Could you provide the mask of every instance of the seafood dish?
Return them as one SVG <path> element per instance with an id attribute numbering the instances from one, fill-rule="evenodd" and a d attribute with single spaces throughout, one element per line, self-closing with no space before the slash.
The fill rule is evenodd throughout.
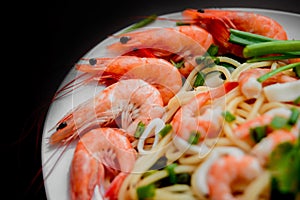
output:
<path id="1" fill-rule="evenodd" d="M 66 199 L 76 200 L 105 199 L 109 200 L 188 199 L 245 199 L 249 200 L 281 198 L 300 199 L 300 36 L 291 34 L 279 20 L 253 10 L 233 9 L 203 9 L 199 10 L 188 8 L 179 13 L 161 16 L 153 15 L 111 36 L 79 60 L 54 97 L 52 108 L 56 108 L 56 114 L 48 115 L 43 144 L 43 174 L 50 199 L 61 199 L 58 192 L 49 192 L 51 187 L 61 192 Z M 64 177 L 62 182 L 53 182 L 58 177 Z"/>

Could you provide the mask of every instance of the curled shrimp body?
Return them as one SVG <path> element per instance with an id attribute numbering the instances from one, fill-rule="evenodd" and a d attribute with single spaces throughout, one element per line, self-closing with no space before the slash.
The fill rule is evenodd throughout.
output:
<path id="1" fill-rule="evenodd" d="M 159 90 L 162 96 L 163 100 L 165 104 L 178 92 L 182 85 L 181 75 L 177 69 L 177 68 L 167 61 L 163 59 L 155 58 L 144 58 L 133 56 L 119 56 L 115 58 L 96 58 L 91 60 L 95 62 L 94 64 L 90 64 L 91 62 L 87 64 L 77 64 L 76 67 L 77 70 L 90 74 L 92 76 L 87 81 L 94 79 L 99 80 L 99 82 L 106 82 L 113 81 L 113 82 L 124 79 L 141 79 L 149 83 L 155 87 Z"/>
<path id="2" fill-rule="evenodd" d="M 240 89 L 242 93 L 245 97 L 249 99 L 252 98 L 256 98 L 260 95 L 263 90 L 263 87 L 277 83 L 285 83 L 295 81 L 297 80 L 297 78 L 287 75 L 283 73 L 279 73 L 271 77 L 265 81 L 261 83 L 256 79 L 270 71 L 270 69 L 260 68 L 255 68 L 253 69 L 249 69 L 245 71 L 241 72 L 240 76 L 239 76 L 238 80 L 240 84 Z"/>
<path id="3" fill-rule="evenodd" d="M 232 53 L 238 56 L 242 56 L 242 47 L 228 42 L 230 34 L 229 29 L 235 29 L 239 30 L 253 33 L 261 35 L 275 39 L 286 40 L 287 36 L 286 32 L 282 26 L 275 20 L 265 16 L 251 12 L 239 11 L 228 10 L 214 9 L 205 9 L 200 11 L 193 9 L 185 9 L 182 13 L 184 20 L 198 25 L 206 30 L 213 35 L 215 42 L 219 45 L 221 53 Z"/>
<path id="4" fill-rule="evenodd" d="M 161 117 L 164 111 L 162 98 L 158 90 L 151 85 L 144 81 L 139 79 L 130 79 L 126 80 L 122 80 L 109 86 L 97 94 L 92 98 L 80 104 L 63 117 L 57 124 L 57 130 L 50 136 L 50 144 L 61 143 L 59 142 L 66 143 L 73 140 L 83 133 L 92 128 L 107 125 L 112 122 L 120 123 L 120 127 L 126 130 L 128 133 L 133 134 L 139 121 L 147 124 L 152 119 Z"/>
<path id="5" fill-rule="evenodd" d="M 262 168 L 259 163 L 259 162 L 256 158 L 252 156 L 246 155 L 238 156 L 228 155 L 220 158 L 215 161 L 211 166 L 208 173 L 208 181 L 207 179 L 209 190 L 209 195 L 210 199 L 217 200 L 221 200 L 238 199 L 233 195 L 232 184 L 235 182 L 244 182 L 246 183 L 254 179 L 261 174 Z"/>
<path id="6" fill-rule="evenodd" d="M 185 140 L 189 140 L 191 133 L 200 133 L 202 138 L 207 135 L 209 137 L 215 137 L 219 132 L 222 127 L 222 115 L 221 117 L 222 108 L 218 106 L 213 107 L 204 109 L 205 110 L 203 113 L 203 109 L 207 103 L 211 100 L 224 96 L 228 92 L 237 86 L 237 82 L 228 82 L 223 85 L 217 88 L 215 88 L 210 91 L 203 92 L 198 94 L 193 98 L 186 104 L 181 107 L 175 114 L 171 123 L 176 134 Z"/>
<path id="7" fill-rule="evenodd" d="M 194 59 L 196 56 L 203 55 L 209 47 L 213 42 L 212 36 L 205 30 L 196 26 L 180 26 L 173 28 L 155 28 L 145 29 L 133 32 L 118 35 L 119 41 L 112 44 L 107 47 L 108 51 L 114 55 L 124 55 L 133 54 L 140 49 L 145 49 L 150 50 L 152 56 L 166 59 L 176 61 L 183 58 L 185 59 L 184 67 L 182 67 L 178 70 L 186 77 L 196 64 Z"/>
<path id="8" fill-rule="evenodd" d="M 118 193 L 118 189 L 115 182 L 124 180 L 127 173 L 131 172 L 136 158 L 136 153 L 129 140 L 125 137 L 126 133 L 122 129 L 106 128 L 97 128 L 99 129 L 94 129 L 88 132 L 82 137 L 80 139 L 76 147 L 71 165 L 70 175 L 71 195 L 71 200 L 88 200 L 92 199 L 96 185 L 103 186 L 110 191 L 110 194 L 104 194 L 114 200 Z M 110 185 L 105 184 L 105 179 L 109 180 L 114 177 Z"/>

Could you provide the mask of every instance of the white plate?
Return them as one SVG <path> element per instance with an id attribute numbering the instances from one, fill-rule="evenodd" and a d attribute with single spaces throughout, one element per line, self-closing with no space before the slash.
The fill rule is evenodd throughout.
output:
<path id="1" fill-rule="evenodd" d="M 75 106 L 94 95 L 99 89 L 93 85 L 89 85 L 77 92 L 53 102 L 49 109 L 44 127 L 42 143 L 42 157 L 44 182 L 47 198 L 50 200 L 69 200 L 69 173 L 70 165 L 75 145 L 74 143 L 64 150 L 51 147 L 48 143 L 48 139 L 52 132 L 48 131 L 54 127 L 57 122 L 71 109 Z M 262 9 L 257 9 L 233 8 L 231 9 L 256 12 L 256 13 L 268 16 L 276 20 L 284 27 L 287 32 L 289 39 L 300 39 L 300 15 L 286 12 Z M 92 49 L 84 56 L 89 58 L 105 56 L 105 46 L 114 40 L 111 38 L 107 38 Z M 157 20 L 148 27 L 163 27 L 174 26 L 174 22 L 162 21 Z M 69 73 L 61 85 L 62 86 L 76 76 L 76 72 L 74 67 Z M 173 13 L 171 14 L 164 15 L 160 17 L 176 18 L 177 19 L 181 17 L 181 13 Z"/>

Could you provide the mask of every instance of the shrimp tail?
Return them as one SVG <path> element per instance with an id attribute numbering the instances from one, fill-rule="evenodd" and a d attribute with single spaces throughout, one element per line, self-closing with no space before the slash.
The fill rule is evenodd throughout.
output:
<path id="1" fill-rule="evenodd" d="M 121 173 L 118 174 L 114 179 L 111 184 L 109 188 L 106 190 L 105 195 L 106 198 L 109 198 L 109 200 L 117 200 L 118 198 L 118 194 L 120 189 L 122 185 L 122 184 L 127 176 L 127 174 L 121 172 Z"/>

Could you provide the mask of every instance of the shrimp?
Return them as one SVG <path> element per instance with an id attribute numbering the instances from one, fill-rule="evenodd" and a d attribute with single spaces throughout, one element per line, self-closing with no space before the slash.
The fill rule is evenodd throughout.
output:
<path id="1" fill-rule="evenodd" d="M 223 85 L 217 88 L 215 88 L 210 91 L 203 92 L 198 94 L 193 98 L 186 104 L 181 107 L 175 114 L 171 123 L 174 130 L 176 134 L 185 140 L 189 140 L 191 133 L 200 133 L 202 139 L 206 135 L 209 137 L 214 137 L 218 134 L 221 129 L 222 125 L 222 118 L 221 114 L 222 110 L 220 107 L 213 108 L 209 108 L 205 109 L 204 113 L 200 114 L 201 108 L 205 106 L 205 104 L 209 101 L 223 96 L 239 84 L 236 82 L 228 82 Z"/>
<path id="2" fill-rule="evenodd" d="M 276 115 L 287 119 L 289 118 L 291 114 L 291 110 L 287 108 L 283 107 L 284 108 L 275 108 L 253 119 L 249 120 L 246 122 L 236 127 L 233 132 L 234 133 L 236 137 L 245 141 L 251 145 L 255 145 L 250 133 L 251 129 L 258 127 L 268 126 Z M 297 135 L 297 129 L 299 129 L 299 121 L 298 124 L 294 125 L 294 128 L 289 131 L 291 133 L 295 136 Z M 267 134 L 271 134 L 269 132 L 273 130 L 267 130 Z"/>
<path id="3" fill-rule="evenodd" d="M 89 81 L 95 79 L 100 81 L 98 82 L 114 82 L 119 80 L 128 79 L 141 79 L 149 83 L 155 87 L 160 91 L 162 97 L 165 104 L 178 92 L 182 85 L 181 75 L 177 69 L 169 62 L 163 59 L 155 58 L 142 58 L 134 56 L 119 56 L 115 58 L 96 58 L 90 59 L 89 64 L 77 64 L 76 69 L 91 75 L 91 78 L 86 79 Z"/>
<path id="4" fill-rule="evenodd" d="M 237 199 L 233 194 L 234 192 L 231 187 L 234 182 L 242 182 L 247 184 L 249 181 L 253 180 L 261 174 L 263 170 L 258 161 L 255 157 L 248 155 L 237 156 L 231 155 L 226 155 L 216 160 L 211 166 L 208 173 L 207 179 L 209 190 L 209 198 L 215 200 L 213 199 L 220 200 Z"/>
<path id="5" fill-rule="evenodd" d="M 115 200 L 118 194 L 119 187 L 126 176 L 133 168 L 137 154 L 130 142 L 126 137 L 126 134 L 123 130 L 115 128 L 97 128 L 88 132 L 81 138 L 77 144 L 71 164 L 70 176 L 71 194 L 71 200 L 80 199 L 85 199 L 87 200 L 92 199 L 94 191 L 96 186 L 102 187 L 106 187 L 105 190 L 110 191 L 103 195 Z M 112 184 L 107 185 L 105 179 Z"/>
<path id="6" fill-rule="evenodd" d="M 296 77 L 294 77 L 287 75 L 283 73 L 279 73 L 271 77 L 262 83 L 261 83 L 256 79 L 258 78 L 266 73 L 270 71 L 270 69 L 260 68 L 255 68 L 253 69 L 249 69 L 245 71 L 241 72 L 240 77 L 239 75 L 238 81 L 240 84 L 240 89 L 242 93 L 245 97 L 249 99 L 252 98 L 257 98 L 261 94 L 263 87 L 277 83 L 283 83 L 290 82 L 298 80 Z"/>
<path id="7" fill-rule="evenodd" d="M 291 132 L 286 130 L 279 129 L 281 130 L 276 130 L 269 134 L 258 143 L 252 148 L 251 153 L 257 157 L 262 165 L 266 164 L 268 160 L 269 156 L 274 149 L 277 145 L 284 142 L 290 141 L 292 142 L 296 140 L 296 136 Z"/>
<path id="8" fill-rule="evenodd" d="M 142 122 L 147 125 L 153 118 L 159 118 L 163 115 L 164 111 L 162 97 L 158 90 L 143 80 L 137 79 L 129 79 L 127 80 L 122 80 L 109 86 L 91 98 L 80 104 L 64 116 L 57 124 L 56 132 L 53 133 L 50 138 L 50 143 L 55 144 L 60 142 L 65 143 L 69 142 L 75 139 L 80 135 L 92 128 L 100 126 L 106 126 L 115 121 L 121 128 L 126 130 L 129 134 L 133 135 L 138 123 Z"/>
<path id="9" fill-rule="evenodd" d="M 161 58 L 178 62 L 184 59 L 184 67 L 180 67 L 179 70 L 186 78 L 188 75 L 196 65 L 195 57 L 203 55 L 209 47 L 213 43 L 213 39 L 211 35 L 205 30 L 199 27 L 195 26 L 178 26 L 180 27 L 158 28 L 151 28 L 123 34 L 115 36 L 119 38 L 119 41 L 112 44 L 107 47 L 108 51 L 114 55 L 137 55 L 134 53 L 141 49 L 152 53 L 149 55 Z M 147 52 L 146 56 L 150 54 Z"/>
<path id="10" fill-rule="evenodd" d="M 187 9 L 182 12 L 183 20 L 199 26 L 207 30 L 213 37 L 216 44 L 219 45 L 219 50 L 220 54 L 224 54 L 229 53 L 233 54 L 237 56 L 243 57 L 242 52 L 243 47 L 229 42 L 230 29 L 235 29 L 261 35 L 275 39 L 282 40 L 287 40 L 287 34 L 283 27 L 276 21 L 266 16 L 250 12 L 227 10 L 209 9 L 205 9 L 200 11 L 193 9 Z"/>

